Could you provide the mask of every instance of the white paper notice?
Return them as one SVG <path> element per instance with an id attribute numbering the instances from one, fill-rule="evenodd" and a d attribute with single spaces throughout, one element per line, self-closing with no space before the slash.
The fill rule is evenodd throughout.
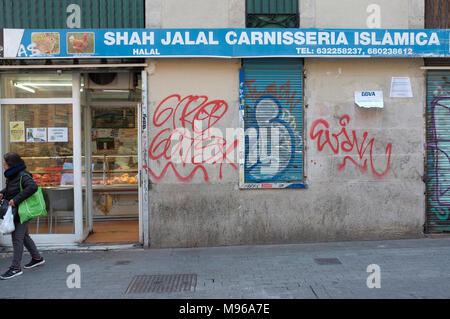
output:
<path id="1" fill-rule="evenodd" d="M 49 127 L 48 130 L 48 142 L 68 142 L 68 128 L 62 127 Z"/>
<path id="2" fill-rule="evenodd" d="M 393 77 L 392 76 L 390 97 L 397 98 L 406 98 L 413 97 L 411 86 L 410 78 L 408 77 Z"/>
<path id="3" fill-rule="evenodd" d="M 27 128 L 27 142 L 47 142 L 47 132 L 46 128 Z"/>
<path id="4" fill-rule="evenodd" d="M 359 107 L 370 108 L 374 107 L 378 108 L 382 108 L 384 107 L 383 98 L 383 92 L 381 91 L 355 91 L 355 102 Z"/>

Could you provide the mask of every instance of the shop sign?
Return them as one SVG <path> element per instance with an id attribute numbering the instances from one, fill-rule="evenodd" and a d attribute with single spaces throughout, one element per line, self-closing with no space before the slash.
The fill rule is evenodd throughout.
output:
<path id="1" fill-rule="evenodd" d="M 361 29 L 82 29 L 78 30 L 68 29 L 51 30 L 15 29 L 4 29 L 5 50 L 4 58 L 29 58 L 120 57 L 220 57 L 228 58 L 251 57 L 446 57 L 450 56 L 449 41 L 450 29 L 389 29 L 385 30 Z"/>

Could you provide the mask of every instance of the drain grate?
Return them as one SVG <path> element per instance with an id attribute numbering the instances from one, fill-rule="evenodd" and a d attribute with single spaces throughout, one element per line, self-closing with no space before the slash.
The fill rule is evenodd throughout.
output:
<path id="1" fill-rule="evenodd" d="M 195 291 L 197 283 L 197 274 L 168 274 L 166 275 L 138 275 L 133 278 L 126 291 L 125 294 L 142 293 L 166 293 L 188 291 Z"/>
<path id="2" fill-rule="evenodd" d="M 331 265 L 342 264 L 340 260 L 337 258 L 315 258 L 314 260 L 317 264 L 322 265 Z"/>

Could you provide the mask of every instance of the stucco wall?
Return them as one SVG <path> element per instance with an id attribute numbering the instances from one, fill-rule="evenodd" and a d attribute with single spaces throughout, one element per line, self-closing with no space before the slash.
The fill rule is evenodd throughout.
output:
<path id="1" fill-rule="evenodd" d="M 424 219 L 424 186 L 421 178 L 423 171 L 424 119 L 425 87 L 421 59 L 306 59 L 305 103 L 309 106 L 305 109 L 305 170 L 307 190 L 238 190 L 238 171 L 229 163 L 205 163 L 195 170 L 196 165 L 179 163 L 164 169 L 171 160 L 163 156 L 151 161 L 151 168 L 154 173 L 151 191 L 150 240 L 151 247 L 179 247 L 324 241 L 418 237 L 422 234 Z M 151 126 L 151 140 L 160 147 L 151 150 L 156 158 L 165 145 L 163 136 L 173 130 L 173 121 L 189 125 L 194 113 L 186 111 L 184 118 L 182 110 L 192 110 L 202 103 L 212 103 L 205 116 L 217 115 L 213 126 L 221 130 L 238 126 L 238 78 L 239 60 L 198 59 L 153 60 L 149 68 L 149 83 L 150 119 L 159 124 Z M 338 119 L 347 114 L 346 129 L 350 137 L 355 132 L 359 147 L 366 146 L 366 152 L 358 153 L 356 144 L 351 151 L 348 144 L 335 155 L 328 145 L 319 151 L 317 139 L 311 139 L 310 131 L 314 123 L 321 119 L 329 124 L 329 133 L 338 134 L 342 128 Z M 361 109 L 354 104 L 354 90 L 383 90 L 385 105 L 384 109 Z M 389 98 L 391 76 L 409 76 L 412 82 L 413 98 Z M 178 101 L 191 95 L 206 97 L 190 103 Z M 346 155 L 355 161 L 347 160 L 344 169 L 339 169 Z M 367 171 L 361 171 L 356 164 L 363 165 L 367 159 Z M 220 107 L 215 101 L 224 101 L 228 108 Z M 392 147 L 391 157 L 386 152 L 386 148 L 390 143 Z M 162 103 L 165 98 L 174 94 L 179 94 Z M 325 129 L 325 125 L 318 125 L 315 130 Z M 373 151 L 370 155 L 370 143 L 373 143 Z M 383 176 L 377 177 L 374 171 Z M 159 135 L 165 129 L 170 129 Z"/>
<path id="2" fill-rule="evenodd" d="M 372 27 L 367 24 L 367 19 L 380 12 L 380 28 L 424 28 L 424 0 L 328 0 L 299 0 L 300 28 L 363 28 Z M 176 0 L 146 0 L 146 28 L 245 28 L 245 0 L 192 0 L 188 1 Z"/>
<path id="3" fill-rule="evenodd" d="M 301 28 L 368 28 L 367 19 L 377 12 L 380 12 L 380 28 L 424 28 L 424 0 L 341 0 L 337 1 L 333 0 L 301 0 L 300 3 L 300 24 Z"/>
<path id="4" fill-rule="evenodd" d="M 146 0 L 146 28 L 229 28 L 233 27 L 240 28 L 245 28 L 245 0 L 191 0 L 187 1 L 177 0 Z"/>

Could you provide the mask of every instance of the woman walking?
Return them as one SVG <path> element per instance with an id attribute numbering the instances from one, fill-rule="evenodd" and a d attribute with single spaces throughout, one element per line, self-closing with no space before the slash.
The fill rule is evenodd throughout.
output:
<path id="1" fill-rule="evenodd" d="M 28 221 L 21 225 L 18 210 L 19 204 L 36 192 L 38 188 L 36 182 L 32 179 L 31 174 L 26 171 L 26 166 L 23 160 L 17 153 L 9 152 L 3 157 L 4 174 L 6 178 L 6 187 L 0 191 L 0 199 L 8 201 L 9 206 L 13 207 L 15 230 L 12 234 L 13 254 L 13 259 L 11 267 L 4 274 L 0 276 L 0 279 L 9 279 L 23 274 L 21 267 L 24 244 L 32 258 L 30 262 L 23 267 L 26 268 L 32 268 L 44 264 L 45 260 L 40 254 L 35 245 L 28 232 Z M 20 191 L 20 180 L 22 185 L 22 191 Z"/>

